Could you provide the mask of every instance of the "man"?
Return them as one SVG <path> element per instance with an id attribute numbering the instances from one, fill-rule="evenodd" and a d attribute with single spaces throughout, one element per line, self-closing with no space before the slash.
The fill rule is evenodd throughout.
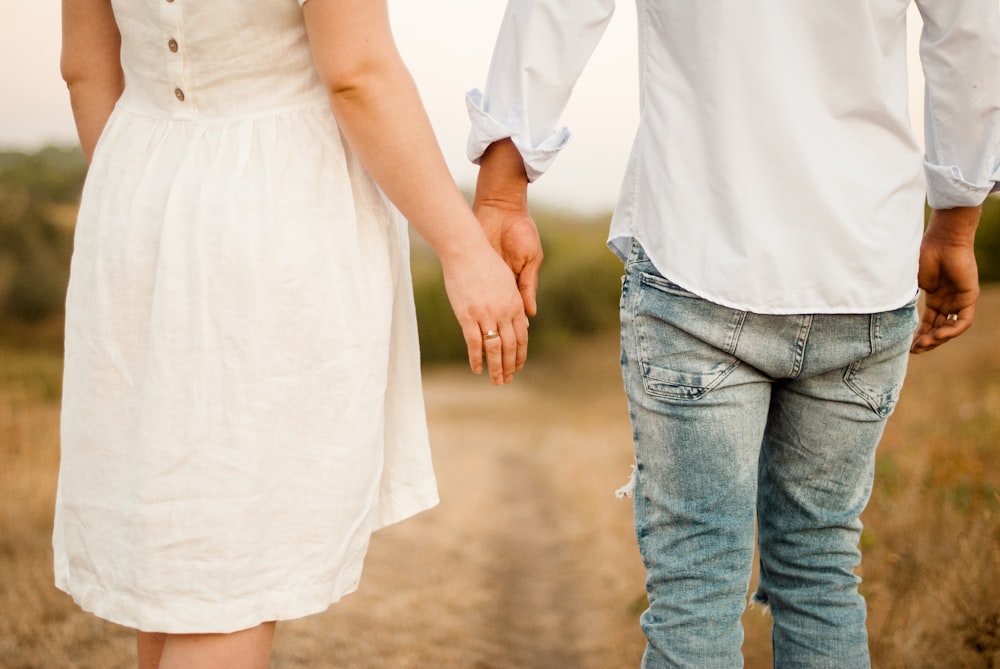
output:
<path id="1" fill-rule="evenodd" d="M 869 667 L 865 606 L 857 588 L 859 517 L 871 491 L 875 447 L 899 394 L 909 352 L 925 352 L 963 333 L 973 322 L 978 289 L 973 240 L 982 202 L 1000 179 L 1000 11 L 997 0 L 915 0 L 924 20 L 920 52 L 927 83 L 926 151 L 923 164 L 907 116 L 905 22 L 909 0 L 822 2 L 789 0 L 637 0 L 640 59 L 640 123 L 608 241 L 627 269 L 622 296 L 622 367 L 636 443 L 635 520 L 650 605 L 640 621 L 647 638 L 643 667 L 742 667 L 740 615 L 745 607 L 757 521 L 762 570 L 754 598 L 772 612 L 776 667 Z M 475 208 L 494 245 L 517 274 L 527 311 L 533 314 L 541 248 L 526 206 L 526 185 L 544 172 L 569 136 L 555 126 L 574 84 L 613 13 L 614 0 L 509 0 L 485 90 L 470 92 L 470 157 L 481 164 Z M 922 235 L 924 188 L 934 212 Z M 918 277 L 926 296 L 918 326 Z"/>

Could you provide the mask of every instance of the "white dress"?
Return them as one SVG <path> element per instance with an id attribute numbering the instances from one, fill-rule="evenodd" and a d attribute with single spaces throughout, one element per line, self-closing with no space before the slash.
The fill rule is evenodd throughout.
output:
<path id="1" fill-rule="evenodd" d="M 422 399 L 406 225 L 345 145 L 310 57 L 300 6 L 295 0 L 114 0 L 127 86 L 98 143 L 82 197 L 68 297 L 61 465 L 54 534 L 56 583 L 89 612 L 140 630 L 176 633 L 226 632 L 321 611 L 357 586 L 371 532 L 437 503 Z"/>

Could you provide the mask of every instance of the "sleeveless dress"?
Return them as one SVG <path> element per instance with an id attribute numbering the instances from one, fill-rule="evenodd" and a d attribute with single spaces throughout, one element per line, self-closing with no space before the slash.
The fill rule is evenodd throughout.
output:
<path id="1" fill-rule="evenodd" d="M 222 633 L 319 612 L 357 587 L 371 532 L 437 503 L 424 413 L 405 223 L 366 173 L 343 139 L 311 59 L 298 0 L 114 0 L 126 86 L 96 148 L 82 197 L 67 301 L 62 453 L 53 542 L 56 583 L 89 612 L 135 629 L 173 633 Z"/>

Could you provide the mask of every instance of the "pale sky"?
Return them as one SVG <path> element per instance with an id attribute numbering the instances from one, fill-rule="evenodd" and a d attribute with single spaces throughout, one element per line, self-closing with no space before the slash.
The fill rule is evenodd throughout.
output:
<path id="1" fill-rule="evenodd" d="M 581 211 L 610 210 L 615 203 L 637 119 L 637 76 L 634 2 L 623 0 L 573 95 L 561 122 L 573 131 L 573 139 L 549 171 L 530 189 L 533 200 Z M 448 163 L 460 185 L 472 187 L 476 170 L 465 160 L 465 143 L 468 127 L 463 92 L 484 85 L 492 48 L 506 0 L 390 0 L 394 29 L 400 49 L 418 85 Z M 32 149 L 49 142 L 68 144 L 76 141 L 67 95 L 59 75 L 60 3 L 55 0 L 3 0 L 0 20 L 0 149 Z M 920 123 L 922 82 L 917 68 L 911 68 L 911 107 L 916 122 Z M 911 10 L 910 23 L 911 46 L 915 44 L 920 24 L 918 15 Z"/>

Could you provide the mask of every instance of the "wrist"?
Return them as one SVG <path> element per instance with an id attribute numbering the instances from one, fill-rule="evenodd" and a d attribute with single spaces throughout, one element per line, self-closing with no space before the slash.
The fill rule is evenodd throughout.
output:
<path id="1" fill-rule="evenodd" d="M 487 205 L 504 209 L 525 209 L 527 205 L 527 188 L 529 183 L 521 154 L 510 137 L 493 143 L 488 147 L 481 158 L 475 197 L 476 205 Z"/>
<path id="2" fill-rule="evenodd" d="M 476 257 L 480 253 L 491 248 L 485 232 L 463 201 L 463 210 L 449 217 L 451 224 L 440 234 L 425 237 L 440 262 L 444 266 Z"/>
<path id="3" fill-rule="evenodd" d="M 972 206 L 949 209 L 937 209 L 932 211 L 928 225 L 924 235 L 925 239 L 951 246 L 974 246 L 975 234 L 980 220 L 982 208 L 981 206 Z"/>

